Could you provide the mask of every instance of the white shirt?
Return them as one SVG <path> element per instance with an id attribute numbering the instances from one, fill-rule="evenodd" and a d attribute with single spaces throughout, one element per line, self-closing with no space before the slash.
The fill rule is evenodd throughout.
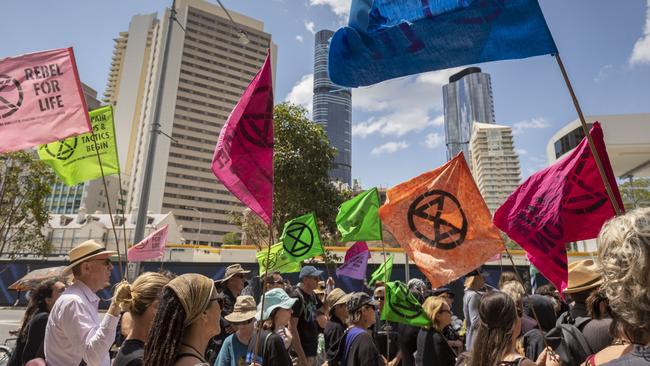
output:
<path id="1" fill-rule="evenodd" d="M 100 324 L 98 311 L 99 297 L 81 281 L 76 281 L 72 286 L 68 287 L 56 302 L 50 313 L 45 333 L 44 348 L 47 364 L 54 366 L 78 366 L 82 360 L 89 366 L 110 366 L 109 350 L 115 339 L 117 326 L 119 318 L 109 314 L 105 315 Z"/>

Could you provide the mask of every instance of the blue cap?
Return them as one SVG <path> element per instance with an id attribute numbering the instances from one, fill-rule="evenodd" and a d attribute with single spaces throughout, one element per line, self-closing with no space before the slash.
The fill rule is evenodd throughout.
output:
<path id="1" fill-rule="evenodd" d="M 291 298 L 283 289 L 275 288 L 267 291 L 265 295 L 264 307 L 262 310 L 262 302 L 258 306 L 258 310 L 256 316 L 257 320 L 265 320 L 269 318 L 271 314 L 276 308 L 291 309 L 297 300 L 296 298 Z"/>
<path id="2" fill-rule="evenodd" d="M 320 277 L 323 273 L 323 271 L 317 269 L 313 266 L 304 266 L 301 270 L 299 276 L 299 280 L 302 280 L 305 276 Z"/>

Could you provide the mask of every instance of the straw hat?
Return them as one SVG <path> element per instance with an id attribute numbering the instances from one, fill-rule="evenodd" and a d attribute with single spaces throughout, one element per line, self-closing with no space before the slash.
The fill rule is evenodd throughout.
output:
<path id="1" fill-rule="evenodd" d="M 227 267 L 223 279 L 217 280 L 214 282 L 221 285 L 232 277 L 237 274 L 248 274 L 251 272 L 247 270 L 244 270 L 242 266 L 239 264 L 234 264 Z"/>
<path id="2" fill-rule="evenodd" d="M 251 296 L 246 295 L 237 297 L 234 307 L 234 309 L 232 313 L 223 317 L 229 322 L 234 323 L 238 323 L 245 322 L 251 319 L 255 318 L 256 314 L 257 308 L 254 298 Z"/>
<path id="3" fill-rule="evenodd" d="M 349 295 L 345 293 L 342 289 L 338 288 L 334 288 L 327 296 L 326 300 L 330 307 L 332 308 L 336 306 L 341 304 L 345 304 L 348 301 Z"/>
<path id="4" fill-rule="evenodd" d="M 598 265 L 591 259 L 584 260 L 573 262 L 568 265 L 568 286 L 564 292 L 566 294 L 578 293 L 600 286 L 602 283 L 602 278 L 600 274 Z"/>
<path id="5" fill-rule="evenodd" d="M 81 263 L 88 260 L 101 255 L 114 255 L 118 253 L 114 251 L 109 251 L 103 246 L 99 243 L 94 240 L 88 240 L 71 249 L 69 253 L 69 265 L 64 269 L 63 274 L 64 276 L 68 274 L 72 269 L 72 268 Z"/>

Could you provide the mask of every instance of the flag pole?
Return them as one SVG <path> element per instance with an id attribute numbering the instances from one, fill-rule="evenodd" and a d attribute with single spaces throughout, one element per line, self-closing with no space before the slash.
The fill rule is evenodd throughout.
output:
<path id="1" fill-rule="evenodd" d="M 261 280 L 262 291 L 262 295 L 260 304 L 261 308 L 261 318 L 265 318 L 264 317 L 264 313 L 265 295 L 266 293 L 265 288 L 266 280 L 268 273 L 269 261 L 271 252 L 271 248 L 273 241 L 273 219 L 271 215 L 271 221 L 269 225 L 269 239 L 268 246 L 267 255 L 265 259 L 265 263 L 264 274 Z M 257 354 L 261 332 L 264 321 L 263 319 L 260 319 L 257 325 L 257 335 L 253 352 L 253 359 L 252 363 L 256 363 Z M 262 358 L 264 353 L 264 350 L 262 350 Z"/>
<path id="2" fill-rule="evenodd" d="M 119 194 L 121 203 L 122 213 L 123 218 L 122 223 L 124 246 L 125 253 L 127 253 L 126 260 L 126 265 L 127 267 L 126 274 L 127 282 L 129 278 L 128 271 L 128 247 L 129 243 L 127 242 L 126 229 L 126 220 L 125 201 L 123 193 L 122 181 L 121 176 L 121 172 L 118 172 Z M 134 276 L 137 277 L 138 273 L 134 273 Z M 164 253 L 163 258 L 164 260 Z"/>
<path id="3" fill-rule="evenodd" d="M 615 198 L 611 187 L 600 158 L 588 128 L 581 108 L 572 86 L 558 51 L 558 53 L 554 55 L 557 62 L 572 99 L 575 108 L 580 120 L 582 129 L 587 139 L 589 147 L 591 151 L 599 171 L 602 180 L 617 217 L 622 214 L 621 210 Z"/>
<path id="4" fill-rule="evenodd" d="M 93 130 L 91 130 L 91 133 L 95 150 L 98 160 L 102 177 L 102 181 L 104 186 L 106 201 L 113 233 L 115 238 L 116 249 L 118 256 L 118 263 L 121 280 L 125 280 L 125 274 L 123 268 L 121 252 L 120 252 L 118 236 L 116 231 L 110 203 L 110 200 L 105 177 L 103 166 L 98 149 L 97 140 Z"/>

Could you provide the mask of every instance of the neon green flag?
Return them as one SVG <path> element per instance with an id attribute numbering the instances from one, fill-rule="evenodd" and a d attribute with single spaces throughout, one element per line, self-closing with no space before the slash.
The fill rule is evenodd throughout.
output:
<path id="1" fill-rule="evenodd" d="M 41 160 L 52 168 L 66 185 L 71 186 L 87 181 L 102 177 L 102 172 L 98 159 L 98 151 L 105 176 L 116 174 L 120 172 L 114 126 L 112 106 L 106 106 L 89 112 L 93 132 L 67 138 L 63 140 L 39 146 L 38 153 Z"/>
<path id="2" fill-rule="evenodd" d="M 386 282 L 386 278 L 389 281 L 391 277 L 393 264 L 393 255 L 391 254 L 384 263 L 383 263 L 371 274 L 371 278 L 368 282 L 368 286 L 371 287 L 378 281 Z"/>
<path id="3" fill-rule="evenodd" d="M 262 250 L 256 254 L 260 269 L 260 276 L 262 276 L 266 273 L 271 273 L 275 271 L 278 271 L 282 273 L 286 273 L 299 272 L 301 269 L 300 263 L 294 261 L 286 255 L 282 242 L 272 245 L 268 261 L 269 265 L 268 271 L 265 271 L 266 261 L 268 252 L 266 249 Z"/>
<path id="4" fill-rule="evenodd" d="M 321 243 L 314 213 L 310 213 L 289 221 L 285 223 L 283 232 L 280 238 L 286 253 L 293 261 L 300 261 L 314 257 L 323 253 L 323 249 Z"/>
<path id="5" fill-rule="evenodd" d="M 341 234 L 340 242 L 361 241 L 382 240 L 382 232 L 381 223 L 378 215 L 379 199 L 377 188 L 372 188 L 341 204 L 336 219 L 337 228 Z"/>
<path id="6" fill-rule="evenodd" d="M 386 283 L 386 295 L 385 304 L 381 313 L 381 320 L 393 321 L 414 326 L 427 326 L 431 325 L 431 321 L 424 312 L 421 305 L 414 295 L 409 292 L 407 286 L 399 281 Z"/>

